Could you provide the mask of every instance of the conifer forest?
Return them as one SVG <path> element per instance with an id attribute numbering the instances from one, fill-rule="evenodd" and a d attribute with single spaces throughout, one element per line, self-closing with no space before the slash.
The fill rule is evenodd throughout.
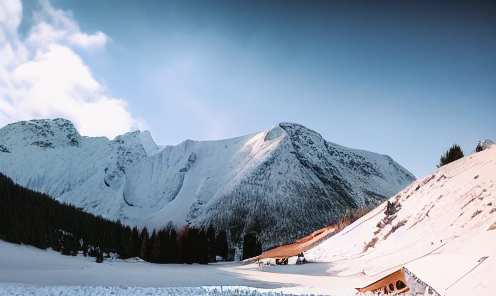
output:
<path id="1" fill-rule="evenodd" d="M 96 262 L 103 262 L 104 258 L 112 253 L 123 259 L 134 257 L 138 257 L 146 261 L 156 263 L 196 263 L 205 264 L 216 261 L 218 257 L 229 260 L 233 260 L 233 250 L 228 249 L 228 240 L 225 230 L 217 230 L 211 225 L 203 229 L 185 226 L 178 229 L 171 222 L 160 230 L 153 230 L 133 228 L 122 224 L 118 221 L 111 221 L 85 212 L 71 205 L 61 203 L 44 194 L 25 188 L 14 183 L 11 179 L 0 173 L 0 239 L 13 243 L 30 245 L 42 249 L 50 248 L 63 254 L 75 256 L 79 253 L 85 256 L 96 257 Z M 244 245 L 246 253 L 243 257 L 258 255 L 261 251 L 260 243 L 251 233 Z"/>

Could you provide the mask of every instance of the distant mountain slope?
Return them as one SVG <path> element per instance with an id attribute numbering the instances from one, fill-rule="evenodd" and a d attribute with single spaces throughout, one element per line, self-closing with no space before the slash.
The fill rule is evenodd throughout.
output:
<path id="1" fill-rule="evenodd" d="M 255 231 L 266 247 L 290 241 L 337 220 L 349 209 L 385 200 L 415 180 L 414 176 L 389 157 L 370 152 L 346 148 L 326 141 L 317 133 L 298 124 L 282 123 L 262 132 L 226 140 L 200 142 L 188 140 L 176 146 L 157 147 L 148 132 L 134 132 L 119 136 L 111 141 L 103 137 L 97 138 L 81 137 L 70 121 L 62 119 L 49 120 L 35 120 L 10 124 L 0 130 L 0 171 L 19 184 L 48 194 L 60 201 L 69 203 L 90 213 L 113 219 L 119 219 L 125 224 L 161 228 L 171 221 L 179 225 L 189 223 L 195 226 L 202 226 L 213 223 L 217 229 L 225 228 L 234 244 L 239 244 L 245 232 Z"/>
<path id="2" fill-rule="evenodd" d="M 496 272 L 496 168 L 496 147 L 494 145 L 484 151 L 473 154 L 441 167 L 429 175 L 416 181 L 393 197 L 337 234 L 306 253 L 306 258 L 312 261 L 333 263 L 328 272 L 341 276 L 362 273 L 376 278 L 405 266 L 423 281 L 432 286 L 442 295 L 494 295 Z"/>

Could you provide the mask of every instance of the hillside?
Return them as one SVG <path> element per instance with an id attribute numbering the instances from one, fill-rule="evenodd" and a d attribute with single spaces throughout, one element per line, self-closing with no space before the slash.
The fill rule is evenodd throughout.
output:
<path id="1" fill-rule="evenodd" d="M 59 201 L 71 204 L 90 213 L 138 227 L 163 228 L 170 220 L 178 226 L 188 223 L 199 228 L 213 223 L 216 229 L 224 228 L 235 245 L 240 243 L 242 236 L 249 232 L 256 232 L 265 248 L 287 242 L 338 220 L 347 210 L 368 204 L 378 203 L 395 194 L 413 181 L 414 176 L 387 156 L 365 151 L 346 148 L 324 140 L 319 134 L 298 124 L 282 123 L 261 132 L 231 139 L 204 142 L 188 140 L 176 146 L 159 147 L 154 142 L 149 132 L 134 132 L 118 136 L 113 141 L 103 137 L 93 138 L 81 136 L 69 120 L 57 119 L 25 121 L 7 125 L 0 130 L 0 171 L 20 185 L 49 195 Z"/>
<path id="2" fill-rule="evenodd" d="M 416 181 L 381 205 L 320 245 L 306 252 L 305 257 L 313 262 L 332 262 L 331 267 L 327 270 L 328 274 L 340 276 L 364 274 L 370 277 L 369 283 L 402 267 L 406 267 L 423 281 L 430 285 L 441 295 L 494 295 L 496 272 L 496 176 L 496 145 L 441 167 L 432 173 Z"/>

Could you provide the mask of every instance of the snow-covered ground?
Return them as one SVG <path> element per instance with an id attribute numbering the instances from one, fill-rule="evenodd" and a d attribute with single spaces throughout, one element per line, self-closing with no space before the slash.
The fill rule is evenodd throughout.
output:
<path id="1" fill-rule="evenodd" d="M 243 266 L 238 263 L 223 263 L 204 265 L 192 265 L 180 264 L 162 265 L 136 261 L 125 261 L 119 260 L 107 261 L 101 264 L 95 263 L 94 258 L 63 256 L 56 252 L 49 250 L 44 251 L 30 246 L 23 246 L 7 243 L 0 240 L 0 295 L 160 295 L 286 295 L 290 294 L 297 295 L 313 294 L 318 295 L 354 295 L 354 289 L 335 288 L 331 289 L 322 282 L 315 281 L 304 286 L 307 277 L 311 281 L 310 276 L 297 276 L 293 278 L 285 278 L 275 274 L 261 272 L 254 266 Z M 251 274 L 265 274 L 267 278 L 255 279 Z M 322 272 L 328 265 L 315 264 Z"/>
<path id="2" fill-rule="evenodd" d="M 393 209 L 390 215 L 386 215 L 386 202 L 317 247 L 310 250 L 305 254 L 307 259 L 316 262 L 332 262 L 327 274 L 344 276 L 362 273 L 373 279 L 378 279 L 404 266 L 442 295 L 496 295 L 496 197 L 496 146 L 492 145 L 488 150 L 476 153 L 444 166 L 414 183 L 389 199 Z"/>

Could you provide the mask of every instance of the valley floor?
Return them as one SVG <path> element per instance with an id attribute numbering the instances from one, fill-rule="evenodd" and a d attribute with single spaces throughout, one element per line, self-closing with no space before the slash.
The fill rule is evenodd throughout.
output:
<path id="1" fill-rule="evenodd" d="M 289 266 L 283 269 L 271 268 L 262 273 L 255 264 L 244 266 L 238 263 L 221 263 L 205 265 L 195 265 L 175 264 L 167 265 L 153 264 L 140 261 L 130 261 L 114 260 L 98 264 L 94 262 L 94 258 L 64 256 L 51 250 L 43 251 L 30 246 L 21 246 L 0 241 L 0 295 L 170 295 L 276 295 L 289 294 L 300 295 L 304 294 L 325 295 L 355 295 L 354 283 L 360 282 L 359 278 L 351 277 L 344 279 L 325 276 L 326 264 L 311 264 L 300 266 Z"/>

